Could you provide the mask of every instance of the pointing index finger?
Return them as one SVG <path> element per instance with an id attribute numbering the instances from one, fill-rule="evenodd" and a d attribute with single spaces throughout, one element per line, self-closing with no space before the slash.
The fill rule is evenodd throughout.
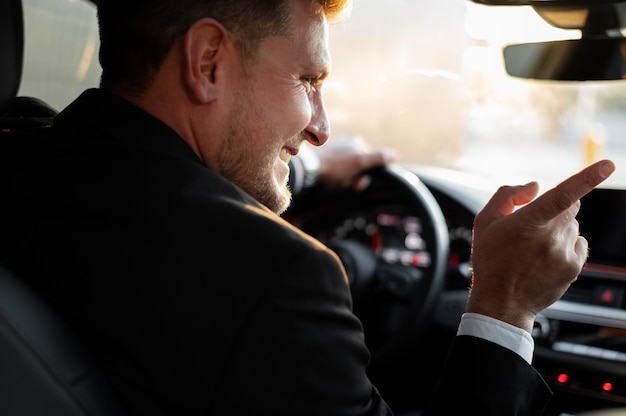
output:
<path id="1" fill-rule="evenodd" d="M 557 216 L 564 211 L 611 175 L 615 169 L 615 164 L 609 160 L 602 160 L 589 166 L 568 178 L 536 199 L 528 208 L 535 210 L 535 218 L 540 221 L 546 222 Z"/>

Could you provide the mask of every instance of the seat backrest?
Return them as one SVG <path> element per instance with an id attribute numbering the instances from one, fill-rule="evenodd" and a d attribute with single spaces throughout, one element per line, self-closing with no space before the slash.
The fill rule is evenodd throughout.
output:
<path id="1" fill-rule="evenodd" d="M 0 264 L 0 415 L 39 416 L 110 416 L 122 414 L 116 400 L 101 374 L 88 357 L 71 331 L 50 306 L 30 288 Z M 24 39 L 22 0 L 0 0 L 0 94 L 0 132 L 20 128 L 50 125 L 56 112 L 44 102 L 35 98 L 16 96 L 21 80 Z"/>
<path id="2" fill-rule="evenodd" d="M 72 332 L 43 299 L 0 264 L 0 415 L 38 416 L 110 416 L 122 414 L 116 399 L 97 368 L 92 364 Z"/>
<path id="3" fill-rule="evenodd" d="M 31 97 L 17 97 L 22 75 L 24 43 L 24 28 L 23 9 L 21 0 L 1 0 L 0 5 L 0 126 L 0 130 L 9 130 L 27 127 L 50 125 L 57 111 L 40 99 Z"/>

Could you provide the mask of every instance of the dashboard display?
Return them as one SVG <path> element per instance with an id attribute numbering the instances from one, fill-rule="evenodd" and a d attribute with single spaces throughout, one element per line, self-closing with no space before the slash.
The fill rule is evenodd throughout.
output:
<path id="1" fill-rule="evenodd" d="M 589 254 L 588 263 L 626 268 L 626 192 L 622 190 L 608 189 L 595 189 L 582 198 L 580 211 L 577 217 L 580 228 L 580 233 L 589 241 Z"/>
<path id="2" fill-rule="evenodd" d="M 348 239 L 358 241 L 369 247 L 376 257 L 388 264 L 401 264 L 405 266 L 430 267 L 432 259 L 426 242 L 422 235 L 422 224 L 421 219 L 413 215 L 408 215 L 392 209 L 359 212 L 347 217 L 339 224 L 316 236 L 323 240 L 331 240 L 335 238 Z"/>

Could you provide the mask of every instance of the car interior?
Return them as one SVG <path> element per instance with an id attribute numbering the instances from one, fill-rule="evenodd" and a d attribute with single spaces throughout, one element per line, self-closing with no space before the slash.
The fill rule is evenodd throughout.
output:
<path id="1" fill-rule="evenodd" d="M 356 313 L 362 321 L 372 355 L 370 377 L 394 410 L 415 414 L 423 407 L 437 378 L 467 300 L 471 272 L 470 261 L 472 220 L 494 191 L 492 183 L 482 185 L 475 177 L 447 170 L 412 164 L 399 164 L 370 171 L 371 183 L 364 192 L 315 186 L 296 199 L 284 218 L 334 249 L 347 269 Z M 535 342 L 534 365 L 556 393 L 544 416 L 626 414 L 626 376 L 626 189 L 599 187 L 584 197 L 578 219 L 581 231 L 594 247 L 579 278 L 561 299 L 538 316 L 533 335 Z M 16 276 L 0 264 L 0 412 L 10 415 L 119 415 L 123 413 L 106 381 L 74 335 L 50 306 Z M 491 7 L 529 5 L 552 24 L 585 28 L 581 41 L 513 44 L 503 50 L 508 72 L 514 77 L 568 81 L 623 79 L 622 28 L 626 26 L 623 3 L 614 1 L 538 0 L 471 0 Z M 5 0 L 0 3 L 0 48 L 6 58 L 0 61 L 0 131 L 50 125 L 57 110 L 38 97 L 18 95 L 22 75 L 25 28 L 22 0 Z M 419 380 L 412 376 L 412 368 L 420 368 Z"/>

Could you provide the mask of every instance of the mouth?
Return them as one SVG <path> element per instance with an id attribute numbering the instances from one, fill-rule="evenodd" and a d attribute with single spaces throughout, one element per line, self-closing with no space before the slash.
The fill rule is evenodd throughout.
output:
<path id="1" fill-rule="evenodd" d="M 292 156 L 296 154 L 298 150 L 292 150 L 284 147 L 280 149 L 279 157 L 281 161 L 282 161 L 286 164 L 288 164 Z"/>

